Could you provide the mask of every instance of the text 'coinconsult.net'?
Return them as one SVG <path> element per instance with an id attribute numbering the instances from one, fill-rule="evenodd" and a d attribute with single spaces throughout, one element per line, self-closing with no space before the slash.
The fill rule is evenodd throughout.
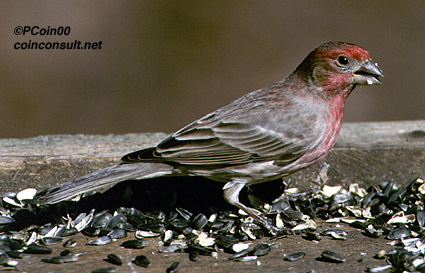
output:
<path id="1" fill-rule="evenodd" d="M 102 49 L 102 41 L 90 42 L 84 42 L 80 40 L 66 41 L 51 41 L 54 39 L 47 41 L 39 41 L 39 39 L 45 39 L 46 37 L 50 38 L 55 36 L 58 37 L 67 37 L 71 32 L 71 26 L 65 26 L 53 27 L 49 26 L 45 27 L 35 26 L 16 26 L 14 29 L 14 34 L 27 37 L 31 37 L 24 41 L 19 41 L 14 43 L 14 49 L 19 50 L 95 50 Z M 37 39 L 37 42 L 30 39 L 34 37 L 33 39 Z"/>

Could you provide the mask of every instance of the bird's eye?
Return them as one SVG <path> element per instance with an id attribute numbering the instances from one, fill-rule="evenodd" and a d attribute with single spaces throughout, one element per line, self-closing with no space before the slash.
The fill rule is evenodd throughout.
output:
<path id="1" fill-rule="evenodd" d="M 341 66 L 343 66 L 347 65 L 349 61 L 347 57 L 342 55 L 343 56 L 339 56 L 337 59 L 337 64 Z"/>

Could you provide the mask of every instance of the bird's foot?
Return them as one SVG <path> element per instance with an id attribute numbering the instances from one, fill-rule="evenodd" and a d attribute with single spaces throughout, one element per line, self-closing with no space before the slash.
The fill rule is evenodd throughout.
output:
<path id="1" fill-rule="evenodd" d="M 274 236 L 278 235 L 278 233 L 282 231 L 282 230 L 275 226 L 267 220 L 268 219 L 262 216 L 256 215 L 258 217 L 254 217 L 254 219 L 256 219 L 270 234 Z"/>

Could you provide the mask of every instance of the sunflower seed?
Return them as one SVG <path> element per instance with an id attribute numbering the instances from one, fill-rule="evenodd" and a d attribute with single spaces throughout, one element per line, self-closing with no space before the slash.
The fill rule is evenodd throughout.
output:
<path id="1" fill-rule="evenodd" d="M 16 198 L 17 199 L 20 201 L 24 201 L 31 200 L 33 199 L 37 191 L 36 189 L 32 188 L 27 188 L 17 193 Z"/>
<path id="2" fill-rule="evenodd" d="M 205 214 L 199 213 L 191 220 L 191 227 L 194 229 L 201 229 L 205 227 L 208 222 L 208 218 L 204 215 Z"/>
<path id="3" fill-rule="evenodd" d="M 262 243 L 261 243 L 254 247 L 252 254 L 254 256 L 263 256 L 268 254 L 271 250 L 270 245 Z"/>
<path id="4" fill-rule="evenodd" d="M 93 227 L 86 227 L 85 229 L 81 231 L 84 235 L 91 237 L 95 237 L 99 235 L 100 235 L 101 230 L 97 228 Z"/>
<path id="5" fill-rule="evenodd" d="M 236 253 L 238 253 L 242 251 L 246 250 L 250 247 L 251 243 L 237 243 L 232 246 L 232 250 Z"/>
<path id="6" fill-rule="evenodd" d="M 78 257 L 77 255 L 69 254 L 68 255 L 60 256 L 56 256 L 46 259 L 42 259 L 43 262 L 50 263 L 58 264 L 65 263 L 69 263 L 78 261 Z"/>
<path id="7" fill-rule="evenodd" d="M 424 227 L 425 223 L 425 211 L 423 210 L 418 210 L 416 216 L 417 221 L 419 226 L 422 227 Z"/>
<path id="8" fill-rule="evenodd" d="M 10 259 L 4 264 L 5 266 L 16 267 L 18 265 L 18 261 L 11 259 Z"/>
<path id="9" fill-rule="evenodd" d="M 99 246 L 102 245 L 106 245 L 112 242 L 112 239 L 108 236 L 103 236 L 101 237 L 100 237 L 94 240 L 89 241 L 87 244 L 88 245 L 95 245 Z"/>
<path id="10" fill-rule="evenodd" d="M 110 267 L 106 268 L 102 268 L 98 269 L 92 271 L 91 273 L 116 273 L 117 271 L 115 267 Z"/>
<path id="11" fill-rule="evenodd" d="M 195 238 L 195 243 L 199 244 L 201 246 L 210 247 L 208 246 L 213 246 L 215 243 L 215 238 L 209 237 L 207 233 L 203 232 L 202 231 L 196 239 Z"/>
<path id="12" fill-rule="evenodd" d="M 180 263 L 178 262 L 173 262 L 173 264 L 169 267 L 167 268 L 166 272 L 169 273 L 174 273 L 178 272 L 178 271 L 180 268 Z"/>
<path id="13" fill-rule="evenodd" d="M 403 211 L 402 211 L 398 213 L 397 213 L 392 216 L 390 220 L 387 221 L 387 224 L 397 224 L 401 223 L 402 224 L 411 223 L 415 221 L 415 215 L 412 214 L 406 215 L 405 216 Z"/>
<path id="14" fill-rule="evenodd" d="M 0 215 L 0 224 L 10 224 L 15 222 L 15 221 L 12 217 Z"/>
<path id="15" fill-rule="evenodd" d="M 66 241 L 63 245 L 63 246 L 68 248 L 71 247 L 75 247 L 77 244 L 75 240 L 74 239 L 70 239 Z"/>
<path id="16" fill-rule="evenodd" d="M 52 249 L 46 246 L 41 245 L 34 243 L 30 245 L 29 245 L 25 251 L 26 253 L 31 254 L 50 254 L 52 253 Z"/>
<path id="17" fill-rule="evenodd" d="M 179 245 L 175 244 L 177 245 L 171 245 L 161 249 L 160 252 L 163 253 L 172 253 L 180 250 L 183 249 L 183 246 Z"/>
<path id="18" fill-rule="evenodd" d="M 322 252 L 320 257 L 318 259 L 322 261 L 328 262 L 341 263 L 345 262 L 345 259 L 341 257 L 341 256 L 334 252 L 327 250 L 326 250 Z"/>
<path id="19" fill-rule="evenodd" d="M 79 232 L 78 231 L 75 227 L 74 227 L 70 227 L 72 228 L 65 229 L 62 235 L 64 237 L 72 236 L 73 235 Z"/>
<path id="20" fill-rule="evenodd" d="M 144 255 L 138 255 L 140 256 L 136 256 L 136 257 L 132 262 L 139 266 L 144 267 L 148 267 L 150 264 L 150 262 L 148 258 Z"/>
<path id="21" fill-rule="evenodd" d="M 92 220 L 91 226 L 95 228 L 103 228 L 107 227 L 112 218 L 112 215 L 109 213 L 105 212 L 101 212 L 93 217 L 93 222 Z"/>
<path id="22" fill-rule="evenodd" d="M 46 246 L 51 245 L 57 244 L 62 242 L 63 240 L 63 238 L 59 237 L 43 237 L 40 241 L 42 244 Z"/>
<path id="23" fill-rule="evenodd" d="M 199 252 L 200 255 L 211 255 L 214 251 L 215 249 L 191 244 L 192 245 L 188 245 L 188 251 L 195 251 Z"/>
<path id="24" fill-rule="evenodd" d="M 106 261 L 113 264 L 118 265 L 122 265 L 122 261 L 117 255 L 113 254 L 108 254 L 107 259 L 104 260 Z"/>
<path id="25" fill-rule="evenodd" d="M 193 214 L 187 210 L 182 208 L 176 208 L 177 213 L 181 215 L 186 221 L 189 221 Z"/>
<path id="26" fill-rule="evenodd" d="M 80 216 L 76 218 L 79 220 L 77 221 L 79 222 L 75 223 L 75 227 L 79 232 L 86 228 L 91 222 L 93 218 L 94 212 L 94 208 L 88 215 L 84 214 L 83 215 L 80 219 L 78 219 Z"/>
<path id="27" fill-rule="evenodd" d="M 317 228 L 317 224 L 312 220 L 308 220 L 304 223 L 299 224 L 291 229 L 293 230 L 291 231 L 299 231 L 307 229 L 312 230 L 316 230 Z"/>
<path id="28" fill-rule="evenodd" d="M 235 260 L 248 255 L 251 251 L 249 249 L 245 249 L 245 250 L 240 251 L 232 255 L 229 259 L 230 260 Z"/>
<path id="29" fill-rule="evenodd" d="M 322 239 L 321 235 L 317 232 L 312 232 L 307 231 L 302 235 L 302 239 L 303 238 L 307 240 L 314 241 L 320 241 Z"/>
<path id="30" fill-rule="evenodd" d="M 235 261 L 242 262 L 247 262 L 254 261 L 258 259 L 258 256 L 243 256 L 245 257 L 241 257 L 237 259 L 235 259 Z"/>
<path id="31" fill-rule="evenodd" d="M 366 269 L 365 272 L 376 273 L 382 272 L 392 268 L 392 266 L 390 265 L 384 265 L 386 266 L 381 266 L 377 267 L 369 268 Z"/>
<path id="32" fill-rule="evenodd" d="M 21 207 L 21 208 L 24 206 L 13 199 L 12 198 L 5 196 L 7 197 L 3 197 L 3 201 L 7 203 L 16 207 Z"/>
<path id="33" fill-rule="evenodd" d="M 28 239 L 25 243 L 27 245 L 31 245 L 37 241 L 37 237 L 38 237 L 36 232 L 32 232 Z"/>
<path id="34" fill-rule="evenodd" d="M 127 232 L 125 230 L 121 229 L 115 229 L 113 230 L 106 235 L 112 239 L 118 239 L 127 237 Z"/>
<path id="35" fill-rule="evenodd" d="M 117 213 L 117 214 L 113 216 L 107 226 L 108 227 L 113 229 L 118 227 L 119 224 L 125 224 L 127 222 L 127 218 L 122 214 L 121 213 Z"/>
<path id="36" fill-rule="evenodd" d="M 295 252 L 290 254 L 284 255 L 284 260 L 289 261 L 295 261 L 300 259 L 304 257 L 305 255 L 305 253 L 303 252 Z"/>
<path id="37" fill-rule="evenodd" d="M 6 253 L 10 258 L 14 258 L 21 259 L 22 257 L 22 252 L 20 251 L 7 251 Z"/>
<path id="38" fill-rule="evenodd" d="M 125 208 L 120 208 L 118 211 L 122 213 L 127 219 L 129 223 L 136 227 L 140 225 L 142 225 L 146 224 L 146 216 L 139 210 L 135 208 L 129 208 L 131 209 Z"/>
<path id="39" fill-rule="evenodd" d="M 395 229 L 390 232 L 387 237 L 388 239 L 392 240 L 401 239 L 407 237 L 411 235 L 411 231 L 409 229 L 405 227 L 400 227 L 402 228 Z"/>
<path id="40" fill-rule="evenodd" d="M 342 187 L 343 186 L 328 186 L 326 185 L 324 186 L 322 191 L 325 196 L 330 197 L 341 191 Z"/>
<path id="41" fill-rule="evenodd" d="M 163 235 L 163 242 L 165 243 L 169 243 L 173 237 L 174 233 L 172 230 L 166 230 Z"/>
<path id="42" fill-rule="evenodd" d="M 146 231 L 138 230 L 137 232 L 136 230 L 135 237 L 138 239 L 148 238 L 152 238 L 157 237 L 161 235 L 160 233 L 156 233 L 151 231 Z"/>
<path id="43" fill-rule="evenodd" d="M 143 248 L 147 245 L 147 241 L 143 239 L 139 240 L 129 240 L 122 243 L 121 246 L 126 247 L 124 248 L 139 249 Z"/>

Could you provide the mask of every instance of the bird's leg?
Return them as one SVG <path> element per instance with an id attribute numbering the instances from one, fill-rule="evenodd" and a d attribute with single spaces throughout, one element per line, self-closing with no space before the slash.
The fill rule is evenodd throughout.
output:
<path id="1" fill-rule="evenodd" d="M 229 204 L 233 205 L 247 213 L 250 216 L 254 219 L 261 223 L 272 235 L 276 235 L 278 231 L 278 229 L 267 221 L 265 218 L 258 214 L 252 209 L 246 206 L 239 201 L 239 194 L 242 189 L 245 185 L 246 184 L 242 183 L 229 182 L 223 187 L 224 191 L 224 198 Z"/>

